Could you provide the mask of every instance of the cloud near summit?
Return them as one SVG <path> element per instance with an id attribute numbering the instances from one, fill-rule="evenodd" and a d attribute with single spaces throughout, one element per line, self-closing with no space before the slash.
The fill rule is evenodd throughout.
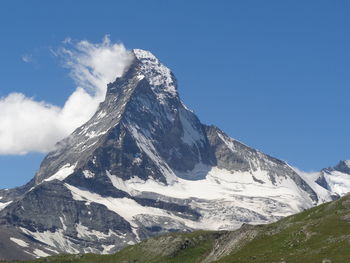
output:
<path id="1" fill-rule="evenodd" d="M 21 93 L 14 92 L 3 98 L 0 98 L 0 155 L 12 155 L 25 154 L 29 152 L 47 152 L 53 149 L 55 143 L 72 133 L 75 129 L 87 121 L 95 112 L 100 102 L 104 100 L 107 84 L 115 80 L 115 78 L 121 76 L 132 60 L 132 54 L 120 43 L 111 43 L 109 37 L 105 36 L 102 42 L 97 44 L 86 41 L 87 40 L 73 43 L 71 39 L 67 38 L 63 43 L 64 46 L 56 50 L 52 50 L 53 54 L 59 58 L 63 58 L 64 66 L 70 69 L 70 74 L 77 86 L 75 90 L 66 101 L 63 107 L 59 107 L 42 101 L 37 101 Z"/>

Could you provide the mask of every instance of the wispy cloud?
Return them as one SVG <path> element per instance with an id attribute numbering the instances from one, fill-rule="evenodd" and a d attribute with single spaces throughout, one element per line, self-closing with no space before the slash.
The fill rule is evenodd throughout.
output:
<path id="1" fill-rule="evenodd" d="M 96 44 L 85 40 L 83 41 L 75 42 L 70 39 L 64 42 L 64 46 L 53 51 L 54 55 L 63 58 L 64 66 L 70 69 L 70 75 L 77 84 L 77 88 L 68 98 L 63 107 L 59 107 L 42 101 L 37 101 L 20 93 L 12 93 L 5 97 L 0 99 L 0 154 L 24 154 L 30 152 L 46 152 L 51 150 L 56 142 L 65 137 L 89 119 L 95 112 L 100 102 L 104 100 L 107 83 L 114 81 L 116 77 L 121 76 L 130 63 L 132 59 L 130 52 L 120 43 L 112 43 L 107 35 L 101 43 Z"/>
<path id="2" fill-rule="evenodd" d="M 64 44 L 68 44 L 72 43 L 72 39 L 70 37 L 66 37 L 62 42 Z"/>
<path id="3" fill-rule="evenodd" d="M 33 60 L 33 58 L 31 54 L 23 54 L 21 58 L 23 62 L 28 63 L 32 62 Z"/>

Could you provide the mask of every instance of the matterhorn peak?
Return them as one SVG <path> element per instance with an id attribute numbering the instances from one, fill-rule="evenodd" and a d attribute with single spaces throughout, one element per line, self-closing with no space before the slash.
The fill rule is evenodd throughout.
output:
<path id="1" fill-rule="evenodd" d="M 143 86 L 142 83 L 146 82 L 148 87 L 156 97 L 159 103 L 164 104 L 170 104 L 176 101 L 180 101 L 177 89 L 177 83 L 175 77 L 169 68 L 160 62 L 151 52 L 139 49 L 133 49 L 131 52 L 134 58 L 131 64 L 121 77 L 117 78 L 113 83 L 108 84 L 107 95 L 119 93 L 128 93 L 128 91 L 124 90 L 126 88 L 130 90 L 130 85 L 126 85 L 126 83 L 132 84 L 133 88 L 133 95 L 140 94 L 136 92 L 136 86 Z"/>
<path id="2" fill-rule="evenodd" d="M 177 96 L 177 87 L 176 80 L 170 69 L 161 63 L 151 52 L 140 49 L 133 49 L 132 51 L 135 56 L 136 60 L 138 61 L 140 73 L 148 80 L 149 84 L 153 87 L 155 92 L 159 92 L 163 93 L 166 92 L 168 96 L 172 96 L 173 97 Z"/>
<path id="3" fill-rule="evenodd" d="M 135 56 L 137 59 L 142 60 L 148 60 L 152 61 L 153 60 L 155 62 L 159 62 L 159 61 L 156 57 L 155 55 L 154 55 L 149 51 L 141 49 L 133 49 L 132 52 Z"/>

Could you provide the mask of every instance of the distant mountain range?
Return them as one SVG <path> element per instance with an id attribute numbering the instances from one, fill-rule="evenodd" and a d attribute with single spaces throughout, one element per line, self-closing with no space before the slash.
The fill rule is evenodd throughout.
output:
<path id="1" fill-rule="evenodd" d="M 46 156 L 34 178 L 26 185 L 13 189 L 0 190 L 0 259 L 29 259 L 62 253 L 113 253 L 128 245 L 137 243 L 149 237 L 170 232 L 189 232 L 200 229 L 209 230 L 236 230 L 243 224 L 265 224 L 334 199 L 350 191 L 350 161 L 343 161 L 333 168 L 324 169 L 318 173 L 306 174 L 295 169 L 284 162 L 247 146 L 231 138 L 218 128 L 202 124 L 195 114 L 184 105 L 178 95 L 176 79 L 170 70 L 148 51 L 136 49 L 131 52 L 135 59 L 123 76 L 109 84 L 105 100 L 91 119 L 73 132 L 70 136 L 57 143 L 56 148 Z"/>

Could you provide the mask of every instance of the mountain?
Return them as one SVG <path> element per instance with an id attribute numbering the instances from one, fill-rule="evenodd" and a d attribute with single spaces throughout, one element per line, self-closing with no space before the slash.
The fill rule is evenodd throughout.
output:
<path id="1" fill-rule="evenodd" d="M 183 262 L 190 263 L 206 263 L 213 262 L 224 263 L 228 262 L 245 263 L 251 262 L 256 263 L 279 262 L 298 263 L 302 262 L 315 263 L 349 262 L 350 258 L 349 248 L 350 234 L 350 196 L 348 195 L 341 199 L 315 207 L 295 215 L 290 216 L 275 223 L 264 225 L 243 225 L 239 230 L 231 231 L 197 231 L 190 233 L 173 233 L 151 238 L 136 245 L 130 246 L 113 255 L 67 255 L 50 257 L 48 261 L 54 263 L 74 262 L 87 263 L 99 262 L 128 263 L 134 262 L 163 263 Z M 40 259 L 31 262 L 48 262 Z"/>
<path id="2" fill-rule="evenodd" d="M 349 192 L 350 190 L 350 160 L 345 160 L 347 161 L 340 161 L 336 166 L 329 168 L 322 169 L 316 179 L 316 182 L 321 185 L 326 189 L 332 192 L 341 196 Z"/>
<path id="3" fill-rule="evenodd" d="M 55 149 L 46 156 L 34 178 L 27 184 L 18 188 L 0 191 L 0 259 L 27 259 L 60 253 L 113 253 L 128 245 L 136 243 L 152 236 L 172 232 L 189 232 L 197 229 L 214 230 L 238 229 L 243 223 L 260 224 L 276 221 L 281 218 L 333 199 L 333 193 L 313 180 L 306 178 L 284 162 L 247 146 L 231 138 L 218 128 L 202 124 L 195 114 L 185 106 L 178 96 L 176 77 L 154 55 L 147 51 L 137 49 L 132 51 L 133 62 L 123 75 L 108 85 L 106 97 L 92 118 L 76 130 L 67 138 L 57 143 Z"/>

